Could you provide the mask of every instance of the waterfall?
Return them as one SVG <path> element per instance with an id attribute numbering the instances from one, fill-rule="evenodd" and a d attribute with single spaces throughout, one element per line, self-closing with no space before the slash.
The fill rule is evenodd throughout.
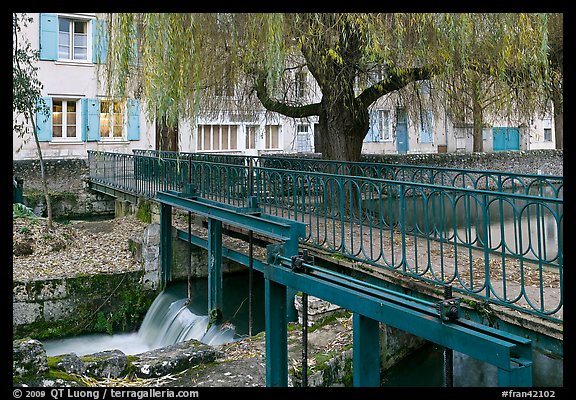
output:
<path id="1" fill-rule="evenodd" d="M 236 330 L 234 326 L 228 322 L 221 324 L 215 324 L 209 327 L 209 316 L 195 314 L 189 307 L 187 298 L 179 298 L 173 293 L 163 291 L 156 298 L 147 312 L 138 332 L 109 335 L 103 334 L 91 334 L 68 338 L 44 341 L 43 344 L 49 356 L 72 353 L 79 355 L 89 354 L 107 350 L 118 349 L 127 354 L 136 354 L 156 349 L 187 340 L 195 339 L 203 343 L 211 345 L 218 345 L 230 342 L 235 340 Z"/>
<path id="2" fill-rule="evenodd" d="M 196 339 L 205 344 L 217 345 L 234 341 L 235 331 L 234 326 L 228 323 L 212 325 L 209 329 L 209 316 L 194 314 L 187 306 L 188 299 L 179 299 L 168 293 L 162 292 L 154 301 L 146 315 L 138 332 L 139 337 L 153 348 L 157 348 L 192 339 Z"/>

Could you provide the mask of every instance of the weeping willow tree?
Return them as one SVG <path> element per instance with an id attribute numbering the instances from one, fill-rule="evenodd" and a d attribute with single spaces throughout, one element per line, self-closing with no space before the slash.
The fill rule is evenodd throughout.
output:
<path id="1" fill-rule="evenodd" d="M 331 13 L 269 14 L 142 14 L 120 13 L 108 15 L 108 50 L 106 73 L 109 96 L 135 96 L 142 99 L 150 119 L 162 117 L 172 124 L 180 117 L 193 119 L 200 115 L 216 115 L 220 113 L 249 113 L 262 108 L 292 118 L 318 117 L 323 156 L 329 159 L 360 160 L 363 139 L 369 130 L 369 110 L 380 97 L 395 93 L 403 93 L 405 105 L 409 107 L 421 81 L 430 81 L 441 90 L 434 91 L 439 103 L 461 108 L 461 104 L 446 101 L 446 96 L 455 94 L 462 86 L 449 84 L 473 72 L 482 81 L 488 75 L 498 87 L 513 91 L 514 96 L 499 96 L 498 110 L 522 110 L 528 114 L 534 110 L 549 79 L 546 15 L 536 14 L 338 14 Z M 297 96 L 293 76 L 303 71 L 311 73 L 317 87 L 317 96 Z M 234 94 L 223 97 L 222 91 Z M 486 23 L 475 23 L 484 18 Z"/>
<path id="2" fill-rule="evenodd" d="M 563 149 L 563 14 L 559 13 L 553 13 L 548 19 L 548 37 L 549 49 L 548 56 L 550 71 L 549 93 L 553 104 L 555 133 L 556 149 Z"/>
<path id="3" fill-rule="evenodd" d="M 478 152 L 483 150 L 482 130 L 486 122 L 486 116 L 506 119 L 512 125 L 525 125 L 535 117 L 542 117 L 551 110 L 550 92 L 549 88 L 552 78 L 547 58 L 550 53 L 548 42 L 548 15 L 524 14 L 462 14 L 456 19 L 446 20 L 453 51 L 447 58 L 447 67 L 442 74 L 435 77 L 436 86 L 441 95 L 437 97 L 447 103 L 449 113 L 453 120 L 463 123 L 472 123 L 473 151 Z"/>

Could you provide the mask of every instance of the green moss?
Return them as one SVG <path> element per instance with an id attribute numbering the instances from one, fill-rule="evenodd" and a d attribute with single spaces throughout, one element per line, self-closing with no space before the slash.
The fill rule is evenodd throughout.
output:
<path id="1" fill-rule="evenodd" d="M 68 372 L 57 370 L 53 370 L 51 368 L 45 376 L 45 378 L 56 379 L 60 379 L 66 381 L 70 381 L 75 382 L 82 386 L 87 386 L 82 380 L 82 379 L 79 375 L 67 373 Z"/>
<path id="2" fill-rule="evenodd" d="M 314 323 L 313 325 L 309 327 L 308 332 L 312 332 L 327 325 L 331 324 L 340 318 L 349 318 L 352 312 L 345 310 L 338 310 Z"/>
<path id="3" fill-rule="evenodd" d="M 48 356 L 47 359 L 47 364 L 49 369 L 57 369 L 57 364 L 62 361 L 62 360 L 64 357 L 64 355 L 58 355 L 56 356 Z"/>
<path id="4" fill-rule="evenodd" d="M 81 301 L 76 302 L 74 316 L 54 321 L 48 321 L 41 320 L 30 324 L 14 326 L 13 337 L 18 338 L 30 336 L 41 340 L 97 332 L 113 334 L 115 332 L 130 332 L 137 329 L 157 294 L 156 291 L 142 289 L 138 283 L 141 277 L 141 272 L 112 275 L 81 275 L 66 281 L 68 292 Z M 38 293 L 46 282 L 34 283 L 27 283 L 28 293 Z"/>
<path id="5" fill-rule="evenodd" d="M 348 258 L 341 253 L 339 252 L 333 252 L 331 255 L 331 257 L 337 260 L 347 260 Z"/>
<path id="6" fill-rule="evenodd" d="M 149 201 L 141 201 L 138 205 L 138 209 L 136 215 L 137 219 L 145 223 L 150 224 L 152 221 L 151 202 Z"/>

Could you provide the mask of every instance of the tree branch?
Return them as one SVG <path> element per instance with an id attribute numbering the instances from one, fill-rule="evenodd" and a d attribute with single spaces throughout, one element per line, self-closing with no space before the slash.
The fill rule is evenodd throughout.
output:
<path id="1" fill-rule="evenodd" d="M 369 106 L 379 98 L 389 93 L 403 88 L 412 82 L 430 79 L 434 74 L 432 68 L 426 67 L 420 68 L 412 68 L 393 72 L 389 72 L 388 76 L 375 84 L 365 89 L 362 93 L 358 95 L 358 99 L 367 107 Z"/>
<path id="2" fill-rule="evenodd" d="M 298 106 L 289 105 L 269 96 L 266 84 L 266 79 L 264 73 L 258 73 L 256 77 L 255 88 L 258 99 L 267 110 L 277 112 L 285 116 L 295 118 L 301 118 L 320 115 L 320 103 L 316 103 Z"/>

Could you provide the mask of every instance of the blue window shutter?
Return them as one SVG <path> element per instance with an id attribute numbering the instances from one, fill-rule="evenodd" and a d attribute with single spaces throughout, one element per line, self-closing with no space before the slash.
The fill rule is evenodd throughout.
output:
<path id="1" fill-rule="evenodd" d="M 102 19 L 93 19 L 92 21 L 93 49 L 92 53 L 93 63 L 105 63 L 108 49 L 108 39 L 106 30 L 107 28 L 107 21 Z"/>
<path id="2" fill-rule="evenodd" d="M 128 99 L 127 104 L 127 112 L 128 116 L 127 123 L 127 140 L 140 140 L 140 116 L 139 101 L 135 99 Z"/>
<path id="3" fill-rule="evenodd" d="M 88 141 L 98 141 L 101 139 L 100 132 L 100 99 L 82 99 L 83 124 L 82 135 L 82 139 Z"/>
<path id="4" fill-rule="evenodd" d="M 52 141 L 52 97 L 43 97 L 42 99 L 44 100 L 48 109 L 48 114 L 45 114 L 42 109 L 36 112 L 36 129 L 38 141 Z"/>
<path id="5" fill-rule="evenodd" d="M 420 143 L 433 143 L 433 115 L 431 111 L 426 111 L 422 117 L 420 135 Z"/>
<path id="6" fill-rule="evenodd" d="M 89 99 L 84 98 L 80 100 L 81 123 L 81 139 L 82 141 L 86 141 L 87 135 L 87 104 L 87 100 Z"/>
<path id="7" fill-rule="evenodd" d="M 57 60 L 58 44 L 58 18 L 56 14 L 51 14 L 41 13 L 40 16 L 40 60 Z"/>

